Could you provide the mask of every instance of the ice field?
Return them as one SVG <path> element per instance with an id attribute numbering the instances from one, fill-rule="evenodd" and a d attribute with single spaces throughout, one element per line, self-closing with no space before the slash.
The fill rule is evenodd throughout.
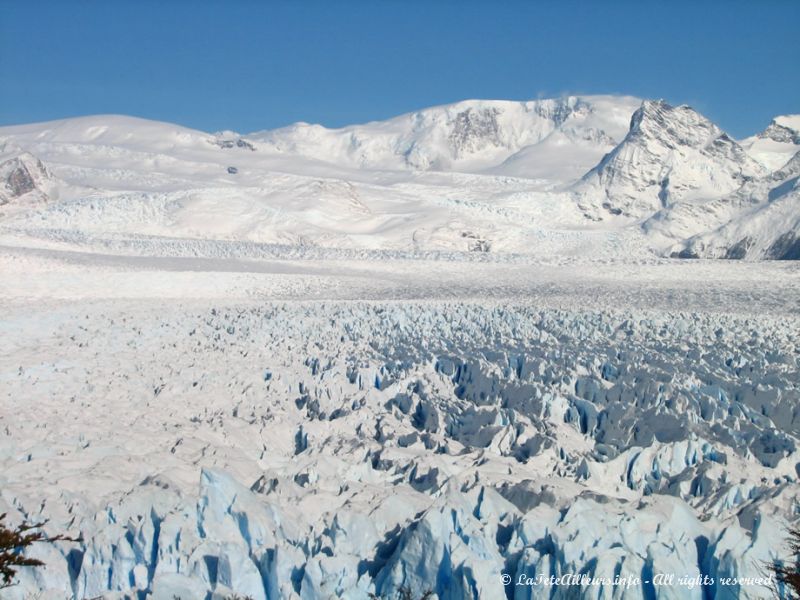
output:
<path id="1" fill-rule="evenodd" d="M 691 109 L 629 98 L 589 97 L 525 103 L 470 102 L 336 131 L 304 124 L 273 132 L 209 134 L 122 117 L 98 117 L 1 129 L 0 209 L 0 509 L 12 522 L 48 520 L 46 530 L 82 537 L 82 541 L 41 544 L 30 551 L 46 566 L 20 570 L 17 585 L 0 591 L 0 598 L 313 599 L 423 598 L 429 592 L 440 599 L 615 598 L 770 598 L 768 565 L 788 559 L 783 541 L 800 512 L 800 269 L 792 259 L 798 242 L 797 117 L 778 117 L 764 133 L 736 142 Z"/>

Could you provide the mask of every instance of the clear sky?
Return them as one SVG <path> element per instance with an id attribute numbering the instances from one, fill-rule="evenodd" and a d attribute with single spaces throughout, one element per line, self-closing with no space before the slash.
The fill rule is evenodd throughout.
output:
<path id="1" fill-rule="evenodd" d="M 739 138 L 762 129 L 775 114 L 800 113 L 800 4 L 798 0 L 647 2 L 600 1 L 590 2 L 391 1 L 283 2 L 176 0 L 67 1 L 0 0 L 0 125 L 99 113 L 120 113 L 174 122 L 208 131 L 231 129 L 244 132 L 281 126 L 299 120 L 335 126 L 390 117 L 410 110 L 470 98 L 528 99 L 574 93 L 622 93 L 692 105 Z"/>

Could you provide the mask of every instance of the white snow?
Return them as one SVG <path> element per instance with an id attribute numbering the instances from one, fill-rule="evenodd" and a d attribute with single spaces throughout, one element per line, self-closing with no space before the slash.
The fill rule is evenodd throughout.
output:
<path id="1" fill-rule="evenodd" d="M 747 150 L 750 155 L 772 170 L 778 169 L 786 164 L 800 149 L 800 115 L 785 115 L 776 117 L 764 131 L 756 135 L 743 140 L 742 144 Z"/>
<path id="2" fill-rule="evenodd" d="M 643 598 L 770 597 L 765 587 L 728 579 L 763 576 L 763 563 L 788 558 L 778 541 L 799 513 L 800 273 L 790 257 L 797 232 L 797 157 L 774 168 L 691 109 L 626 98 L 590 96 L 527 102 L 469 101 L 337 131 L 302 123 L 276 132 L 211 134 L 127 117 L 100 116 L 0 129 L 0 173 L 5 190 L 27 190 L 0 205 L 0 508 L 12 521 L 49 519 L 47 530 L 82 535 L 84 542 L 45 544 L 33 551 L 47 566 L 20 571 L 19 585 L 0 591 L 0 598 L 228 598 L 395 598 L 405 589 L 418 598 L 430 589 L 440 598 L 551 598 L 546 578 L 585 574 L 597 581 L 575 583 L 586 597 Z M 668 258 L 672 252 L 700 256 L 696 261 Z M 657 574 L 685 580 L 660 586 Z"/>

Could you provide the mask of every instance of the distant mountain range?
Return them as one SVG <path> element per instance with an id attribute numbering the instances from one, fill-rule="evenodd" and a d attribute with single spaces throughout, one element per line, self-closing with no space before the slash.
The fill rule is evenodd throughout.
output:
<path id="1" fill-rule="evenodd" d="M 0 227 L 21 231 L 44 227 L 102 234 L 153 235 L 395 250 L 452 250 L 500 253 L 579 253 L 744 259 L 800 259 L 800 115 L 778 116 L 763 132 L 738 142 L 690 107 L 620 96 L 572 97 L 524 102 L 471 100 L 422 110 L 387 120 L 335 129 L 302 123 L 276 130 L 243 135 L 233 132 L 205 133 L 167 124 L 120 116 L 98 116 L 0 128 Z"/>

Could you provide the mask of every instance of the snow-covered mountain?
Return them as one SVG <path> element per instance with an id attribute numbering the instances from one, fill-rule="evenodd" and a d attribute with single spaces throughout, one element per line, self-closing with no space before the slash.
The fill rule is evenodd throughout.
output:
<path id="1" fill-rule="evenodd" d="M 764 164 L 768 169 L 773 170 L 780 168 L 796 153 L 800 150 L 800 115 L 783 115 L 775 118 L 765 130 L 752 137 L 747 138 L 741 142 L 750 155 Z"/>
<path id="2" fill-rule="evenodd" d="M 749 179 L 763 174 L 765 169 L 745 152 L 740 145 L 707 119 L 687 106 L 673 107 L 662 101 L 645 101 L 632 117 L 629 130 L 625 138 L 588 173 L 576 187 L 582 203 L 594 217 L 600 218 L 604 215 L 621 215 L 640 220 L 673 203 L 688 200 L 703 200 L 720 196 L 736 189 Z"/>
<path id="3" fill-rule="evenodd" d="M 663 218 L 673 222 L 682 219 L 684 223 L 701 222 L 706 230 L 695 234 L 673 251 L 679 256 L 695 258 L 701 257 L 734 259 L 753 258 L 788 260 L 800 260 L 800 151 L 784 167 L 763 177 L 748 182 L 733 194 L 702 205 L 680 204 L 671 208 Z"/>
<path id="4" fill-rule="evenodd" d="M 657 255 L 774 258 L 794 255 L 766 249 L 782 235 L 793 236 L 791 195 L 775 204 L 771 185 L 788 185 L 780 170 L 799 148 L 798 116 L 778 117 L 764 132 L 739 143 L 690 107 L 628 97 L 571 97 L 523 102 L 473 100 L 418 111 L 385 121 L 332 129 L 302 123 L 277 130 L 245 135 L 229 131 L 211 134 L 170 124 L 117 116 L 99 116 L 0 128 L 0 144 L 18 150 L 4 162 L 5 202 L 36 181 L 36 192 L 26 192 L 25 210 L 7 211 L 2 225 L 16 230 L 55 229 L 113 235 L 219 239 L 313 247 L 400 252 L 439 251 L 641 257 Z M 738 231 L 759 251 L 727 253 Z M 780 218 L 787 219 L 777 238 L 770 233 Z M 753 206 L 767 206 L 761 217 L 753 217 Z M 51 202 L 31 204 L 33 197 Z"/>
<path id="5" fill-rule="evenodd" d="M 631 113 L 642 101 L 631 97 L 587 96 L 521 102 L 473 100 L 421 110 L 384 121 L 333 129 L 302 123 L 274 131 L 252 134 L 249 138 L 263 143 L 280 152 L 305 156 L 350 167 L 504 173 L 515 176 L 563 181 L 588 168 L 624 136 Z"/>

